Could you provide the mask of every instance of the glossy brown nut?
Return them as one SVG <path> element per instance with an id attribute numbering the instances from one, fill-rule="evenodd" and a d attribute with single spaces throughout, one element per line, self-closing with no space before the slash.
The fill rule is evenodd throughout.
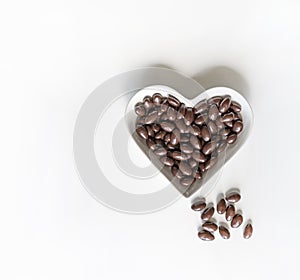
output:
<path id="1" fill-rule="evenodd" d="M 220 96 L 216 96 L 209 98 L 207 102 L 209 103 L 207 104 L 213 104 L 213 103 L 217 105 L 219 105 L 219 104 L 223 98 Z"/>
<path id="2" fill-rule="evenodd" d="M 232 131 L 238 134 L 243 130 L 243 122 L 241 121 L 237 121 L 233 124 Z"/>
<path id="3" fill-rule="evenodd" d="M 172 132 L 173 131 L 175 127 L 174 123 L 170 122 L 163 122 L 160 124 L 162 129 L 168 132 Z"/>
<path id="4" fill-rule="evenodd" d="M 179 165 L 179 168 L 181 172 L 185 175 L 189 176 L 192 175 L 192 168 L 187 163 L 182 161 Z"/>
<path id="5" fill-rule="evenodd" d="M 223 113 L 227 112 L 230 107 L 231 103 L 231 98 L 229 97 L 225 97 L 221 102 L 219 106 L 219 110 L 222 114 Z"/>
<path id="6" fill-rule="evenodd" d="M 183 153 L 190 154 L 193 152 L 193 147 L 189 144 L 184 143 L 180 145 L 180 148 Z"/>
<path id="7" fill-rule="evenodd" d="M 237 139 L 237 134 L 233 133 L 232 133 L 228 135 L 226 139 L 227 143 L 229 144 L 233 144 Z"/>
<path id="8" fill-rule="evenodd" d="M 233 218 L 231 222 L 231 227 L 233 228 L 237 228 L 243 223 L 243 219 L 242 215 L 238 214 L 236 214 Z"/>
<path id="9" fill-rule="evenodd" d="M 253 228 L 251 224 L 249 223 L 248 223 L 245 228 L 243 233 L 243 237 L 246 239 L 248 239 L 252 236 L 253 232 Z"/>
<path id="10" fill-rule="evenodd" d="M 164 141 L 167 143 L 169 143 L 171 138 L 171 134 L 169 133 L 167 133 L 164 138 Z"/>
<path id="11" fill-rule="evenodd" d="M 241 196 L 238 192 L 232 192 L 226 195 L 226 200 L 231 203 L 237 203 L 239 200 L 240 202 Z"/>
<path id="12" fill-rule="evenodd" d="M 155 93 L 154 95 L 153 93 L 152 100 L 155 105 L 160 105 L 163 99 L 162 95 L 159 93 Z"/>
<path id="13" fill-rule="evenodd" d="M 195 202 L 191 205 L 191 209 L 195 211 L 201 211 L 206 207 L 206 203 L 202 200 L 200 200 Z"/>
<path id="14" fill-rule="evenodd" d="M 190 140 L 191 145 L 196 149 L 199 149 L 197 150 L 201 149 L 201 143 L 197 136 L 192 135 L 189 140 Z"/>
<path id="15" fill-rule="evenodd" d="M 167 111 L 167 115 L 169 120 L 172 121 L 174 121 L 176 119 L 177 113 L 175 109 L 171 107 L 169 107 Z"/>
<path id="16" fill-rule="evenodd" d="M 219 228 L 218 227 L 215 223 L 207 221 L 208 222 L 205 222 L 202 226 L 203 229 L 209 231 L 215 231 Z"/>
<path id="17" fill-rule="evenodd" d="M 220 236 L 224 239 L 228 239 L 230 238 L 230 234 L 229 230 L 225 227 L 224 226 L 220 226 L 219 228 L 219 232 Z"/>
<path id="18" fill-rule="evenodd" d="M 156 155 L 161 156 L 165 156 L 167 154 L 167 150 L 163 147 L 159 147 L 161 148 L 156 149 L 154 152 Z"/>
<path id="19" fill-rule="evenodd" d="M 175 146 L 176 145 L 179 143 L 180 139 L 180 132 L 178 130 L 174 130 L 171 134 L 170 141 L 171 144 Z"/>
<path id="20" fill-rule="evenodd" d="M 167 99 L 163 99 L 162 104 L 161 102 L 160 108 L 161 112 L 167 112 L 167 111 L 169 107 L 169 105 Z"/>
<path id="21" fill-rule="evenodd" d="M 185 104 L 182 103 L 179 108 L 177 114 L 177 119 L 183 119 L 186 113 L 186 109 Z"/>
<path id="22" fill-rule="evenodd" d="M 184 119 L 179 119 L 181 120 L 176 120 L 176 121 L 175 123 L 181 134 L 182 133 L 186 133 L 187 130 L 188 132 L 188 128 L 183 120 Z"/>
<path id="23" fill-rule="evenodd" d="M 218 148 L 217 147 L 217 152 L 220 153 L 224 151 L 225 151 L 225 150 L 227 146 L 227 142 L 223 140 L 223 141 L 220 142 Z"/>
<path id="24" fill-rule="evenodd" d="M 231 111 L 230 113 L 225 114 L 221 117 L 221 121 L 227 123 L 225 122 L 229 122 L 233 121 L 234 117 L 234 115 Z"/>
<path id="25" fill-rule="evenodd" d="M 243 118 L 242 117 L 241 113 L 234 113 L 234 121 L 238 120 L 242 121 Z"/>
<path id="26" fill-rule="evenodd" d="M 206 156 L 199 150 L 195 150 L 197 151 L 193 151 L 192 156 L 195 161 L 203 163 L 207 160 Z"/>
<path id="27" fill-rule="evenodd" d="M 194 116 L 193 109 L 189 107 L 186 109 L 186 113 L 184 119 L 184 120 L 187 126 L 188 125 L 189 127 L 194 120 Z"/>
<path id="28" fill-rule="evenodd" d="M 198 236 L 201 240 L 206 241 L 211 241 L 215 239 L 214 235 L 210 232 L 204 230 L 199 232 L 198 231 Z"/>
<path id="29" fill-rule="evenodd" d="M 194 183 L 195 179 L 193 177 L 189 176 L 187 177 L 183 177 L 180 181 L 181 185 L 185 186 L 186 187 L 190 186 Z"/>
<path id="30" fill-rule="evenodd" d="M 159 132 L 155 134 L 155 139 L 163 139 L 167 133 L 166 131 L 162 130 L 160 131 Z"/>
<path id="31" fill-rule="evenodd" d="M 162 157 L 160 160 L 163 164 L 169 167 L 173 166 L 174 164 L 174 160 L 168 157 Z"/>
<path id="32" fill-rule="evenodd" d="M 158 115 L 158 112 L 155 110 L 153 111 L 147 115 L 146 114 L 145 120 L 145 124 L 150 124 L 154 123 L 157 119 Z"/>
<path id="33" fill-rule="evenodd" d="M 215 121 L 216 127 L 217 125 L 218 130 L 222 130 L 225 126 L 223 123 L 223 121 L 222 123 L 220 119 L 218 119 Z"/>
<path id="34" fill-rule="evenodd" d="M 152 128 L 150 127 L 152 126 L 148 126 L 146 127 L 147 131 L 149 137 L 154 137 L 155 135 L 155 134 Z"/>
<path id="35" fill-rule="evenodd" d="M 212 134 L 216 134 L 218 132 L 218 128 L 216 124 L 212 121 L 210 121 L 207 125 L 208 128 L 211 133 Z"/>
<path id="36" fill-rule="evenodd" d="M 211 135 L 207 127 L 205 126 L 203 126 L 201 132 L 202 138 L 205 139 L 203 140 L 207 142 L 211 139 Z"/>
<path id="37" fill-rule="evenodd" d="M 189 132 L 193 135 L 195 136 L 199 136 L 201 135 L 201 131 L 200 127 L 194 124 L 192 124 L 189 128 Z"/>
<path id="38" fill-rule="evenodd" d="M 186 177 L 179 169 L 176 174 L 176 177 L 179 179 L 185 178 Z"/>
<path id="39" fill-rule="evenodd" d="M 146 110 L 143 103 L 140 102 L 136 104 L 134 110 L 135 108 L 135 113 L 139 116 L 145 116 L 146 112 Z"/>
<path id="40" fill-rule="evenodd" d="M 172 154 L 173 159 L 181 161 L 182 160 L 186 160 L 190 158 L 190 155 L 183 153 L 179 151 L 174 151 Z"/>
<path id="41" fill-rule="evenodd" d="M 154 150 L 156 149 L 156 144 L 152 139 L 148 139 L 147 138 L 146 143 L 149 149 Z"/>
<path id="42" fill-rule="evenodd" d="M 231 221 L 233 218 L 235 214 L 235 207 L 233 205 L 229 205 L 226 209 L 226 212 L 225 217 L 227 221 Z"/>
<path id="43" fill-rule="evenodd" d="M 217 163 L 218 159 L 217 157 L 212 157 L 211 159 L 206 162 L 205 163 L 204 167 L 205 171 L 206 171 L 211 168 Z"/>
<path id="44" fill-rule="evenodd" d="M 205 221 L 207 221 L 211 219 L 214 213 L 214 207 L 208 207 L 210 208 L 206 208 L 203 212 L 201 216 L 201 219 Z"/>
<path id="45" fill-rule="evenodd" d="M 158 116 L 159 117 L 165 113 L 165 112 L 162 111 L 161 107 L 159 107 L 157 108 Z"/>
<path id="46" fill-rule="evenodd" d="M 169 150 L 172 151 L 176 149 L 176 146 L 172 145 L 170 142 L 166 145 Z"/>
<path id="47" fill-rule="evenodd" d="M 220 199 L 217 205 L 217 212 L 220 214 L 224 214 L 226 210 L 226 203 L 224 199 L 222 199 L 224 198 Z"/>
<path id="48" fill-rule="evenodd" d="M 199 115 L 194 121 L 194 123 L 198 125 L 202 125 L 206 123 L 208 119 L 208 115 L 206 114 L 202 114 L 204 115 Z"/>
<path id="49" fill-rule="evenodd" d="M 180 106 L 180 101 L 174 96 L 169 94 L 167 99 L 169 104 L 174 107 L 177 108 Z"/>
<path id="50" fill-rule="evenodd" d="M 153 106 L 152 98 L 149 96 L 145 96 L 143 100 L 144 106 L 146 110 L 150 110 Z"/>
<path id="51" fill-rule="evenodd" d="M 189 143 L 190 142 L 190 138 L 189 135 L 183 135 L 185 134 L 181 135 L 180 143 Z"/>
<path id="52" fill-rule="evenodd" d="M 233 126 L 233 121 L 227 121 L 229 122 L 224 122 L 224 124 L 228 127 L 232 128 Z"/>
<path id="53" fill-rule="evenodd" d="M 191 168 L 194 169 L 197 167 L 198 167 L 198 162 L 193 159 L 190 159 L 188 162 Z"/>
<path id="54" fill-rule="evenodd" d="M 157 124 L 153 124 L 152 127 L 153 130 L 156 134 L 159 130 L 160 132 L 160 126 Z"/>
<path id="55" fill-rule="evenodd" d="M 216 146 L 216 142 L 209 142 L 205 144 L 202 149 L 203 154 L 208 155 L 210 154 L 215 150 Z"/>
<path id="56" fill-rule="evenodd" d="M 225 128 L 220 131 L 220 135 L 224 137 L 226 136 L 231 132 L 229 128 L 227 127 Z"/>
<path id="57" fill-rule="evenodd" d="M 140 126 L 136 129 L 136 133 L 142 138 L 146 140 L 147 138 L 148 140 L 148 134 L 147 130 L 144 126 Z"/>
<path id="58" fill-rule="evenodd" d="M 232 101 L 231 104 L 230 108 L 235 112 L 237 113 L 241 111 L 241 106 L 238 102 L 234 101 Z"/>
<path id="59" fill-rule="evenodd" d="M 199 102 L 194 106 L 194 113 L 196 114 L 200 114 L 207 110 L 208 106 L 208 104 L 206 100 L 203 100 Z"/>
<path id="60" fill-rule="evenodd" d="M 217 105 L 214 104 L 210 107 L 209 112 L 208 114 L 210 119 L 214 121 L 218 118 L 219 114 L 219 111 Z"/>

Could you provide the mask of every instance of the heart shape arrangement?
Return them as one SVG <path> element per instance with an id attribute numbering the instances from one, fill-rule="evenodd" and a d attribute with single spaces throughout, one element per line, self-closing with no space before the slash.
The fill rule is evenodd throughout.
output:
<path id="1" fill-rule="evenodd" d="M 218 93 L 212 92 L 203 94 L 192 102 L 186 99 L 173 89 L 162 86 L 156 86 L 147 88 L 137 93 L 134 99 L 135 129 L 133 136 L 138 144 L 155 165 L 173 184 L 184 196 L 188 197 L 194 193 L 209 180 L 240 147 L 249 131 L 249 119 L 250 105 L 236 92 L 227 88 L 219 88 Z M 244 111 L 245 109 L 246 126 L 244 122 Z"/>

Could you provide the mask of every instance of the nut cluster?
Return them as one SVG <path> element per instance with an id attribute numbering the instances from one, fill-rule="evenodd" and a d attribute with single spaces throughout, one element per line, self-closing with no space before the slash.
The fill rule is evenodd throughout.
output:
<path id="1" fill-rule="evenodd" d="M 230 234 L 229 227 L 223 224 L 218 225 L 211 220 L 215 212 L 215 209 L 213 205 L 208 207 L 203 199 L 199 199 L 191 205 L 191 209 L 195 211 L 201 211 L 202 229 L 198 233 L 198 237 L 202 240 L 206 241 L 210 241 L 215 239 L 214 232 L 219 231 L 220 236 L 224 239 L 230 239 Z M 243 223 L 243 216 L 236 211 L 235 204 L 240 201 L 241 195 L 237 192 L 231 192 L 226 195 L 225 199 L 222 198 L 218 201 L 216 209 L 219 215 L 225 214 L 226 221 L 230 224 L 231 228 L 236 228 L 240 227 Z M 247 223 L 244 229 L 243 234 L 244 238 L 248 239 L 252 236 L 253 228 L 251 223 Z"/>
<path id="2" fill-rule="evenodd" d="M 207 99 L 201 101 L 193 107 L 188 107 L 171 94 L 164 98 L 160 93 L 156 93 L 151 96 L 145 96 L 143 100 L 135 105 L 135 113 L 137 114 L 136 125 L 136 132 L 140 139 L 145 142 L 148 147 L 159 159 L 162 164 L 170 169 L 173 175 L 183 188 L 188 188 L 197 180 L 201 180 L 207 170 L 213 167 L 217 162 L 218 158 L 218 154 L 223 152 L 227 147 L 236 142 L 238 135 L 243 131 L 243 123 L 241 113 L 241 105 L 234 101 L 232 101 L 230 96 L 217 96 Z"/>

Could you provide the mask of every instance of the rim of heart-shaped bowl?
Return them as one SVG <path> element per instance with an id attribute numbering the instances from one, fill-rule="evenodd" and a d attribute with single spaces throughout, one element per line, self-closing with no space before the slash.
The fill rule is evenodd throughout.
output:
<path id="1" fill-rule="evenodd" d="M 249 136 L 253 125 L 253 112 L 251 106 L 242 94 L 231 88 L 225 87 L 214 87 L 206 90 L 193 98 L 188 98 L 171 87 L 163 85 L 151 85 L 139 90 L 132 96 L 127 105 L 125 114 L 126 118 L 126 122 L 130 133 L 139 147 L 154 165 L 172 184 L 184 197 L 189 197 L 199 191 L 199 193 L 207 195 L 216 185 L 216 180 L 212 180 L 218 178 L 221 173 L 222 169 L 226 164 L 241 148 L 245 143 Z M 218 155 L 218 160 L 217 164 L 207 171 L 205 177 L 204 181 L 198 180 L 190 187 L 187 189 L 183 188 L 174 178 L 169 169 L 163 166 L 161 162 L 149 152 L 149 148 L 145 144 L 137 135 L 135 131 L 135 123 L 137 116 L 135 113 L 134 107 L 136 103 L 141 102 L 146 95 L 152 95 L 157 92 L 161 93 L 164 97 L 170 94 L 178 98 L 180 102 L 184 103 L 188 106 L 193 107 L 199 102 L 204 99 L 208 99 L 214 96 L 224 96 L 229 95 L 233 101 L 238 102 L 242 108 L 241 113 L 243 120 L 243 131 L 239 134 L 236 142 L 228 147 L 225 152 Z"/>

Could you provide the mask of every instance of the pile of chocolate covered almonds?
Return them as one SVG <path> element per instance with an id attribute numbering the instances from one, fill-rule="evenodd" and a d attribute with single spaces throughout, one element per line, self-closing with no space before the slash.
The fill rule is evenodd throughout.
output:
<path id="1" fill-rule="evenodd" d="M 227 226 L 223 223 L 217 224 L 213 219 L 215 212 L 215 208 L 213 204 L 209 204 L 208 206 L 203 198 L 199 198 L 192 204 L 191 209 L 195 211 L 201 212 L 201 228 L 198 233 L 198 237 L 202 240 L 207 241 L 211 241 L 215 239 L 215 232 L 219 231 L 220 236 L 224 239 L 230 239 L 230 227 L 233 229 L 239 228 L 243 223 L 244 221 L 242 214 L 236 210 L 236 204 L 241 200 L 241 196 L 239 192 L 229 192 L 224 198 L 222 198 L 217 202 L 216 211 L 219 215 L 224 215 L 227 222 Z M 249 221 L 245 226 L 243 230 L 243 238 L 248 239 L 252 236 L 253 230 L 253 226 Z"/>

